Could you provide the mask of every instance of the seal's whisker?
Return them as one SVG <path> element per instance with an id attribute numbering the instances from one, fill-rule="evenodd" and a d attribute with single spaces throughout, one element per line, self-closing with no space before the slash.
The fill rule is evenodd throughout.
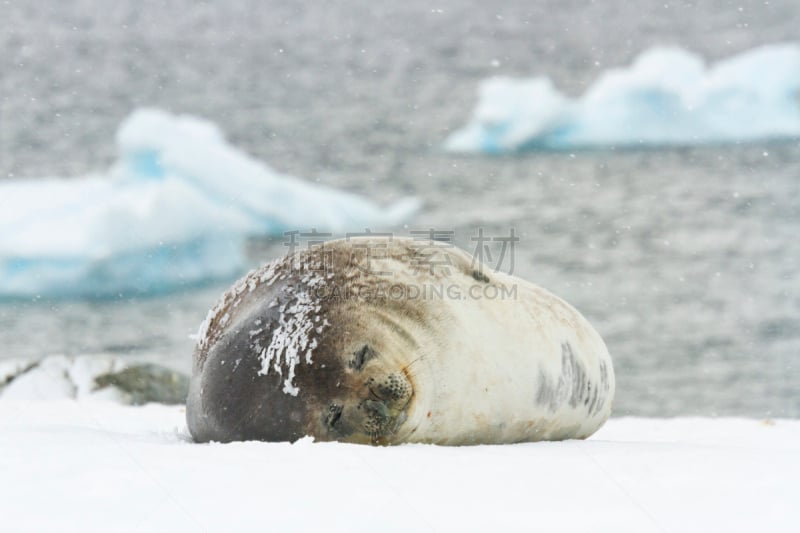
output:
<path id="1" fill-rule="evenodd" d="M 410 367 L 424 358 L 424 355 L 422 355 L 413 360 L 400 370 L 406 373 Z"/>

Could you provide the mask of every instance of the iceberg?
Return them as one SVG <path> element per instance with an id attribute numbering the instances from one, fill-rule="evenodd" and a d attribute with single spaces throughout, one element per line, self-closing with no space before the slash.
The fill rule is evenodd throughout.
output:
<path id="1" fill-rule="evenodd" d="M 446 149 L 455 152 L 507 153 L 527 149 L 557 149 L 733 143 L 763 139 L 800 138 L 800 46 L 791 43 L 765 46 L 750 50 L 707 67 L 699 56 L 676 47 L 660 47 L 649 49 L 637 57 L 631 66 L 607 70 L 578 98 L 572 98 L 560 92 L 547 77 L 524 79 L 497 77 L 484 80 L 480 86 L 478 103 L 468 124 L 450 135 L 445 144 Z"/>
<path id="2" fill-rule="evenodd" d="M 55 297 L 114 297 L 127 294 L 152 294 L 240 275 L 246 265 L 244 241 L 250 236 L 279 235 L 286 231 L 312 228 L 335 233 L 378 225 L 384 227 L 399 224 L 420 206 L 415 198 L 406 198 L 389 207 L 381 207 L 358 196 L 281 174 L 229 144 L 219 129 L 210 122 L 190 116 L 178 116 L 154 109 L 135 110 L 121 125 L 117 133 L 118 159 L 106 173 L 70 179 L 53 178 L 0 181 L 0 298 Z"/>

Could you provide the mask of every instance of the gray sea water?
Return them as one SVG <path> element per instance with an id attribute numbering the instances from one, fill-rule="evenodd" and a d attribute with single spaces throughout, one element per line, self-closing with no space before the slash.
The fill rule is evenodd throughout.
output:
<path id="1" fill-rule="evenodd" d="M 516 227 L 519 237 L 514 272 L 554 291 L 582 311 L 603 336 L 613 356 L 618 380 L 616 415 L 693 415 L 800 416 L 800 144 L 793 142 L 706 147 L 564 153 L 533 153 L 512 157 L 463 157 L 444 153 L 440 147 L 447 134 L 464 123 L 476 100 L 476 84 L 488 75 L 550 75 L 560 88 L 577 95 L 606 68 L 626 64 L 649 45 L 676 44 L 715 60 L 762 44 L 800 39 L 800 4 L 794 0 L 653 2 L 547 0 L 542 2 L 404 1 L 305 3 L 280 1 L 212 2 L 132 0 L 117 1 L 0 2 L 0 177 L 78 176 L 105 168 L 114 158 L 114 129 L 133 108 L 146 105 L 199 115 L 217 123 L 235 144 L 281 171 L 386 201 L 416 194 L 426 205 L 408 227 L 454 230 L 457 243 L 468 249 L 478 227 L 496 236 Z M 106 301 L 0 302 L 0 358 L 92 353 L 145 355 L 186 370 L 189 366 L 193 334 L 224 285 L 153 298 Z M 283 252 L 279 241 L 252 243 L 254 266 Z"/>

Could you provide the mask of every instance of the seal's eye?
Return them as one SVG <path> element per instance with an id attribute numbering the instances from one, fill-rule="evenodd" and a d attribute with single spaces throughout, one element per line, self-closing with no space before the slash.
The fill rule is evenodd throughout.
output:
<path id="1" fill-rule="evenodd" d="M 329 405 L 328 413 L 326 413 L 325 420 L 326 425 L 330 428 L 334 428 L 334 427 L 339 420 L 341 416 L 343 410 L 343 406 L 333 403 Z"/>
<path id="2" fill-rule="evenodd" d="M 363 347 L 353 353 L 353 359 L 350 360 L 349 365 L 352 369 L 360 370 L 365 363 L 376 356 L 375 352 L 366 344 Z"/>

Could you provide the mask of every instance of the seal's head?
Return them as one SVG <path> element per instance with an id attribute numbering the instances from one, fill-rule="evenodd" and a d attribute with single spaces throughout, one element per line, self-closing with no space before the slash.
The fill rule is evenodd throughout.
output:
<path id="1" fill-rule="evenodd" d="M 229 441 L 238 440 L 293 441 L 310 434 L 314 439 L 377 444 L 392 444 L 413 410 L 422 353 L 407 323 L 422 320 L 400 300 L 378 302 L 339 293 L 340 288 L 351 290 L 373 283 L 372 277 L 350 267 L 331 272 L 324 263 L 332 258 L 319 254 L 306 254 L 298 257 L 278 260 L 244 278 L 223 296 L 200 329 L 187 408 L 187 419 L 191 435 L 198 441 Z M 333 258 L 340 266 L 347 258 Z"/>

